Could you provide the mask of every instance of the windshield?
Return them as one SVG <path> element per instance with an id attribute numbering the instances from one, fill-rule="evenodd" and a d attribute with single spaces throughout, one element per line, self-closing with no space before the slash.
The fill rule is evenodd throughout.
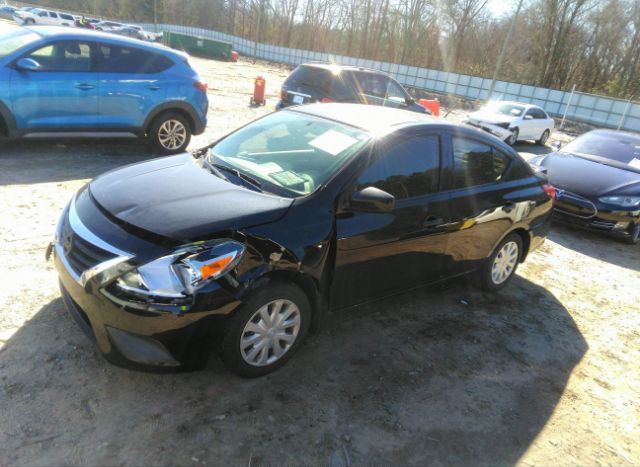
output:
<path id="1" fill-rule="evenodd" d="M 494 104 L 489 104 L 486 108 L 488 111 L 512 117 L 517 117 L 522 115 L 524 111 L 524 107 L 517 105 L 513 104 L 499 103 L 492 103 Z"/>
<path id="2" fill-rule="evenodd" d="M 37 34 L 25 29 L 19 29 L 14 32 L 0 35 L 0 59 L 1 59 L 17 51 L 26 45 L 38 40 L 40 36 Z"/>
<path id="3" fill-rule="evenodd" d="M 640 169 L 640 137 L 622 133 L 596 131 L 587 133 L 577 138 L 563 148 L 561 152 L 566 152 L 596 156 L 605 158 L 635 167 Z"/>
<path id="4" fill-rule="evenodd" d="M 256 121 L 225 138 L 213 147 L 209 161 L 213 164 L 222 163 L 231 167 L 258 180 L 268 192 L 270 185 L 290 196 L 307 195 L 326 182 L 332 174 L 362 148 L 371 137 L 365 132 L 336 122 L 291 111 L 281 111 Z"/>

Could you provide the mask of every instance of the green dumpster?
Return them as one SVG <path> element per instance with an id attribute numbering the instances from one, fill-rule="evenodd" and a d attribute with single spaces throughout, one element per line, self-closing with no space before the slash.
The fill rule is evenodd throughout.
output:
<path id="1" fill-rule="evenodd" d="M 215 58 L 219 59 L 230 60 L 232 48 L 232 44 L 228 42 L 212 40 L 200 37 L 174 33 L 171 32 L 163 34 L 167 45 L 175 49 L 185 51 L 192 55 L 208 58 Z"/>

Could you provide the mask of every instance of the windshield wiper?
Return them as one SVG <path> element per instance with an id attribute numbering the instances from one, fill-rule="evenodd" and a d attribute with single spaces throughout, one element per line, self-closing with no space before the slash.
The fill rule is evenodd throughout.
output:
<path id="1" fill-rule="evenodd" d="M 259 191 L 263 191 L 262 185 L 259 181 L 252 177 L 242 172 L 237 169 L 223 164 L 213 163 L 208 162 L 213 168 L 222 170 L 231 173 L 241 180 L 247 184 L 247 183 Z"/>
<path id="2" fill-rule="evenodd" d="M 203 157 L 202 162 L 203 160 L 203 165 L 205 165 L 207 169 L 211 171 L 213 174 L 226 181 L 229 181 L 227 177 L 217 168 L 215 164 L 213 164 L 205 157 Z"/>

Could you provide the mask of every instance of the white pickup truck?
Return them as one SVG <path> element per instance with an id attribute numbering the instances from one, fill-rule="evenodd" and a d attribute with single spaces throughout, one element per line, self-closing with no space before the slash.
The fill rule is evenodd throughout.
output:
<path id="1" fill-rule="evenodd" d="M 75 19 L 73 15 L 66 13 L 36 8 L 28 11 L 24 10 L 17 10 L 14 14 L 14 20 L 20 24 L 25 25 L 43 25 L 66 26 L 75 26 Z"/>

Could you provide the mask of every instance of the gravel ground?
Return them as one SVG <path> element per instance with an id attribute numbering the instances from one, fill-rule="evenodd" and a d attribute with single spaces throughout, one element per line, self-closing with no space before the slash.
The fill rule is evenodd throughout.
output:
<path id="1" fill-rule="evenodd" d="M 556 226 L 542 248 L 532 253 L 512 283 L 499 295 L 479 293 L 462 279 L 331 315 L 326 331 L 310 339 L 295 358 L 277 373 L 257 380 L 243 380 L 229 373 L 214 354 L 204 371 L 171 375 L 137 373 L 112 366 L 103 360 L 62 307 L 53 266 L 44 261 L 44 252 L 62 207 L 79 187 L 102 172 L 151 157 L 139 143 L 124 141 L 16 142 L 0 147 L 0 260 L 5 266 L 0 278 L 0 465 L 244 465 L 307 464 L 330 465 L 636 465 L 640 464 L 640 340 L 638 306 L 640 299 L 640 249 L 589 233 Z M 209 81 L 211 105 L 209 130 L 191 143 L 194 149 L 238 126 L 272 110 L 287 68 L 242 60 L 236 64 L 194 59 L 193 63 Z M 247 106 L 255 75 L 267 78 L 267 106 L 255 108 Z M 517 147 L 524 155 L 546 151 L 529 143 Z M 0 21 L 0 31 L 10 26 Z"/>

